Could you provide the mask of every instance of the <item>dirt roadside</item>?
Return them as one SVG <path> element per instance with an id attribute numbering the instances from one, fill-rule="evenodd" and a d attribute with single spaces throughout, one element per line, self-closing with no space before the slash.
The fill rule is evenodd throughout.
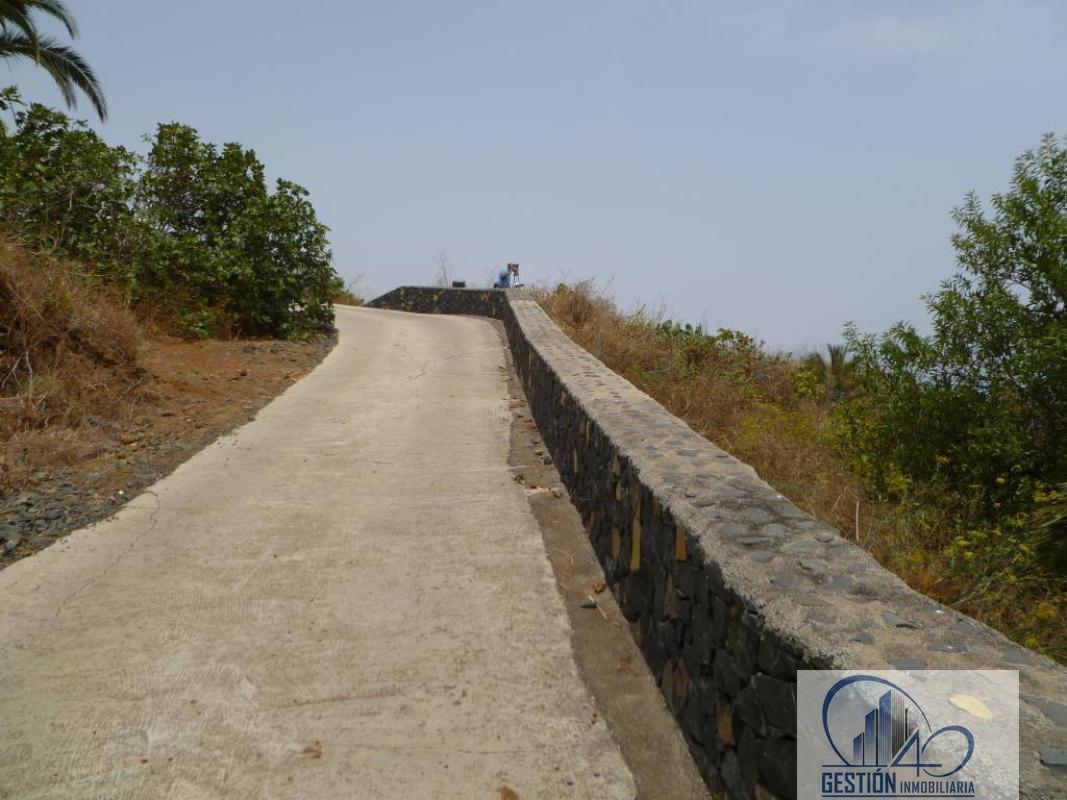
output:
<path id="1" fill-rule="evenodd" d="M 150 339 L 139 358 L 147 386 L 123 423 L 104 421 L 87 429 L 56 432 L 21 446 L 56 448 L 55 457 L 43 457 L 42 452 L 20 454 L 24 460 L 39 465 L 15 485 L 0 485 L 0 568 L 37 552 L 71 532 L 106 517 L 212 441 L 253 418 L 258 411 L 289 386 L 311 371 L 336 343 L 333 336 L 306 342 L 251 340 L 193 342 L 174 339 Z"/>
<path id="2" fill-rule="evenodd" d="M 510 456 L 516 482 L 522 482 L 531 508 L 539 524 L 560 593 L 565 603 L 572 630 L 571 641 L 579 671 L 617 742 L 638 786 L 637 800 L 708 800 L 710 795 L 685 742 L 611 592 L 606 590 L 602 572 L 576 508 L 572 504 L 533 419 L 508 351 L 507 383 L 512 416 Z M 503 339 L 503 326 L 496 325 Z"/>

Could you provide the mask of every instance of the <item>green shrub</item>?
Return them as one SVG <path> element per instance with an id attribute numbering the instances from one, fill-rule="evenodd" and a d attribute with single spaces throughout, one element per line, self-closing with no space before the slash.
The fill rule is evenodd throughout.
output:
<path id="1" fill-rule="evenodd" d="M 176 123 L 159 125 L 144 158 L 122 148 L 111 147 L 85 125 L 37 104 L 24 109 L 14 92 L 4 92 L 2 108 L 15 108 L 13 132 L 0 129 L 0 222 L 11 236 L 33 247 L 82 261 L 124 290 L 129 301 L 157 318 L 170 321 L 185 335 L 205 336 L 232 333 L 286 337 L 301 337 L 329 325 L 333 320 L 332 301 L 338 279 L 332 267 L 326 227 L 319 222 L 306 190 L 294 183 L 279 179 L 271 192 L 265 181 L 265 168 L 252 151 L 232 143 L 220 147 L 201 141 L 195 129 Z"/>
<path id="2" fill-rule="evenodd" d="M 74 122 L 61 113 L 36 104 L 16 113 L 15 131 L 9 136 L 0 135 L 0 219 L 9 233 L 32 247 L 48 249 L 93 264 L 115 278 L 129 278 L 129 262 L 141 253 L 147 233 L 137 220 L 132 203 L 137 177 L 137 157 L 125 148 L 109 146 L 82 122 Z"/>
<path id="3" fill-rule="evenodd" d="M 177 283 L 173 290 L 196 305 L 224 309 L 242 333 L 281 336 L 301 336 L 333 322 L 332 295 L 337 278 L 330 264 L 326 227 L 318 221 L 305 189 L 291 182 L 279 179 L 272 194 L 266 187 L 264 166 L 251 151 L 229 143 L 221 149 L 201 141 L 193 128 L 173 123 L 159 126 L 138 185 L 137 208 L 154 233 L 156 250 L 146 273 L 146 287 Z"/>
<path id="4" fill-rule="evenodd" d="M 1034 570 L 1056 569 L 1062 577 L 1063 523 L 1045 523 L 1052 493 L 1067 480 L 1067 148 L 1048 135 L 1039 148 L 1017 159 L 1010 192 L 993 196 L 989 216 L 973 194 L 953 214 L 961 230 L 952 238 L 961 270 L 926 299 L 933 321 L 932 333 L 925 336 L 902 322 L 880 336 L 862 336 L 850 327 L 846 336 L 855 360 L 854 378 L 861 392 L 840 407 L 842 439 L 876 489 L 896 497 L 919 490 L 970 509 L 965 523 L 984 532 L 981 542 L 959 547 L 976 562 L 979 552 L 1002 554 L 1001 547 L 1038 554 L 1028 562 Z"/>

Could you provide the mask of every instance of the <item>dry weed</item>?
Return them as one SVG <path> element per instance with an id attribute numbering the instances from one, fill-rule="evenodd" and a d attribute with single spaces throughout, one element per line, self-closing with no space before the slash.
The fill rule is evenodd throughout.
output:
<path id="1" fill-rule="evenodd" d="M 17 485 L 34 472 L 54 464 L 71 464 L 98 446 L 92 429 L 113 424 L 125 418 L 143 390 L 145 378 L 136 361 L 141 339 L 137 319 L 74 265 L 35 255 L 13 245 L 0 242 L 0 442 L 3 446 L 0 474 L 4 485 Z"/>
<path id="2" fill-rule="evenodd" d="M 586 281 L 573 286 L 533 290 L 538 302 L 573 340 L 688 423 L 696 431 L 752 466 L 767 481 L 812 516 L 831 524 L 920 591 L 1062 661 L 1067 659 L 1067 623 L 1062 612 L 1053 621 L 1036 619 L 1030 610 L 1040 604 L 1064 611 L 1067 599 L 1058 587 L 964 585 L 948 566 L 942 551 L 961 533 L 959 517 L 949 508 L 917 502 L 908 506 L 887 503 L 875 498 L 833 441 L 833 402 L 818 393 L 805 393 L 798 364 L 787 356 L 770 353 L 757 346 L 705 346 L 698 337 L 665 335 L 656 316 L 621 313 L 610 297 Z"/>

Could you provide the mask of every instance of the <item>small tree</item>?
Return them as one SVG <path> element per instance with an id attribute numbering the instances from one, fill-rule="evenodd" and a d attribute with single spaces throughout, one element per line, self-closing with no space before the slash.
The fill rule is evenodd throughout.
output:
<path id="1" fill-rule="evenodd" d="M 14 128 L 0 136 L 0 219 L 9 233 L 36 247 L 47 247 L 65 256 L 87 260 L 106 270 L 126 273 L 145 240 L 134 218 L 131 205 L 136 183 L 137 161 L 135 154 L 121 147 L 111 147 L 82 122 L 72 120 L 65 115 L 36 103 L 26 108 L 14 88 L 0 93 L 0 104 L 13 112 Z"/>
<path id="2" fill-rule="evenodd" d="M 992 196 L 989 214 L 973 193 L 953 213 L 960 230 L 952 239 L 961 270 L 925 300 L 933 318 L 933 334 L 923 337 L 911 326 L 900 322 L 881 337 L 861 336 L 851 329 L 847 332 L 864 395 L 845 407 L 846 429 L 869 474 L 884 491 L 921 484 L 955 495 L 981 518 L 1031 527 L 1042 496 L 1067 479 L 1067 145 L 1048 134 L 1036 150 L 1026 152 L 1016 161 L 1010 191 Z"/>
<path id="3" fill-rule="evenodd" d="M 187 326 L 199 333 L 209 333 L 212 326 L 205 321 L 205 312 L 216 312 L 245 334 L 282 336 L 301 335 L 330 324 L 333 318 L 331 299 L 336 286 L 325 226 L 319 222 L 306 190 L 292 182 L 279 180 L 272 194 L 267 188 L 264 166 L 252 151 L 232 143 L 219 147 L 202 141 L 192 127 L 173 123 L 159 126 L 141 176 L 138 194 L 139 214 L 156 234 L 156 251 L 142 272 L 144 292 L 152 292 L 157 300 L 186 308 Z"/>
<path id="4" fill-rule="evenodd" d="M 828 358 L 820 351 L 813 351 L 803 358 L 801 362 L 802 366 L 816 378 L 830 400 L 837 402 L 846 398 L 849 392 L 852 374 L 855 365 L 850 356 L 847 344 L 827 344 L 826 349 Z"/>
<path id="5" fill-rule="evenodd" d="M 434 259 L 437 269 L 433 285 L 440 287 L 451 287 L 453 268 L 446 250 L 439 250 L 434 254 Z"/>

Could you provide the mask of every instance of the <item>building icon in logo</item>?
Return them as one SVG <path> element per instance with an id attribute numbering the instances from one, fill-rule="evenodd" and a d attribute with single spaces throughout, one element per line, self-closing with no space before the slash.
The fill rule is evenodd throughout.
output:
<path id="1" fill-rule="evenodd" d="M 889 766 L 893 759 L 915 735 L 917 731 L 917 725 L 911 710 L 898 701 L 894 703 L 894 693 L 888 689 L 878 699 L 877 707 L 868 712 L 865 717 L 863 731 L 853 738 L 851 765 Z"/>

